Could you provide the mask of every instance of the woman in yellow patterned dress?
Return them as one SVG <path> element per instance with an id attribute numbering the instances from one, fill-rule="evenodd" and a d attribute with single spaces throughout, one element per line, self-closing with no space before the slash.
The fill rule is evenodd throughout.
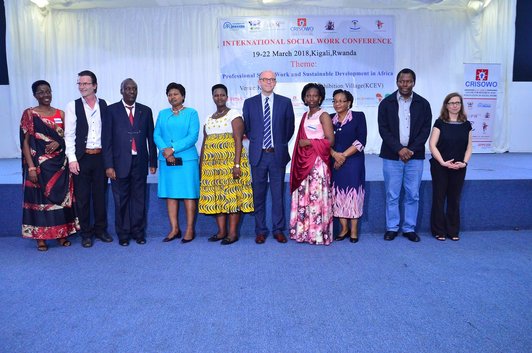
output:
<path id="1" fill-rule="evenodd" d="M 253 196 L 251 186 L 251 177 L 247 154 L 242 143 L 244 128 L 244 123 L 240 112 L 227 107 L 227 87 L 221 83 L 212 87 L 213 100 L 217 107 L 217 111 L 207 118 L 204 128 L 204 136 L 200 159 L 201 176 L 200 187 L 199 212 L 203 214 L 215 215 L 218 228 L 218 232 L 212 236 L 208 240 L 212 242 L 221 241 L 221 245 L 228 245 L 238 241 L 238 226 L 242 212 L 253 212 Z M 229 217 L 229 230 L 226 229 L 227 219 Z"/>

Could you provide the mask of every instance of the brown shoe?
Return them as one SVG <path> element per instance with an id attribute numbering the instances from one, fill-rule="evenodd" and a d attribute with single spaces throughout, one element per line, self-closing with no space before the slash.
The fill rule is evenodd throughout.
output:
<path id="1" fill-rule="evenodd" d="M 265 243 L 266 237 L 265 239 L 265 235 L 261 234 L 258 234 L 256 237 L 255 241 L 257 244 L 261 244 Z"/>
<path id="2" fill-rule="evenodd" d="M 286 243 L 287 241 L 287 239 L 283 233 L 278 233 L 274 235 L 274 238 L 280 243 Z"/>

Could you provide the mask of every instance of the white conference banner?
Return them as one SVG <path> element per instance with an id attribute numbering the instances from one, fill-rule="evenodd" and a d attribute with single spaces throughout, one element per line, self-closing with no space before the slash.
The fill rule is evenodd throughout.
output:
<path id="1" fill-rule="evenodd" d="M 480 153 L 492 153 L 494 124 L 495 120 L 498 91 L 498 85 L 500 77 L 500 64 L 464 63 L 464 92 L 463 96 L 464 102 L 464 108 L 468 118 L 472 125 L 473 129 L 472 133 L 473 143 L 473 152 Z"/>
<path id="2" fill-rule="evenodd" d="M 325 85 L 327 97 L 322 107 L 327 108 L 332 107 L 332 92 L 337 89 L 349 90 L 355 98 L 354 106 L 377 106 L 386 93 L 395 91 L 394 61 L 395 26 L 393 16 L 302 16 L 298 17 L 242 17 L 224 18 L 219 20 L 219 42 L 221 66 L 221 82 L 228 86 L 230 99 L 228 103 L 231 107 L 241 108 L 245 99 L 259 93 L 258 79 L 261 71 L 269 69 L 277 73 L 276 92 L 291 98 L 298 116 L 304 108 L 300 98 L 302 86 L 309 82 L 317 82 Z"/>

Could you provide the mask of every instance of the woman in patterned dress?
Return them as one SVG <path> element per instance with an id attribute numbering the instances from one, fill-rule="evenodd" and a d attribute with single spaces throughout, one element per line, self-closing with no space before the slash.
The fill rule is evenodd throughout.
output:
<path id="1" fill-rule="evenodd" d="M 227 107 L 227 87 L 221 83 L 212 87 L 213 100 L 217 107 L 217 111 L 207 118 L 204 128 L 204 137 L 200 157 L 201 178 L 200 187 L 199 212 L 204 214 L 215 215 L 218 228 L 217 233 L 207 239 L 212 242 L 221 241 L 221 245 L 228 245 L 238 241 L 238 226 L 242 212 L 253 212 L 253 197 L 251 185 L 250 169 L 247 154 L 243 147 L 242 141 L 244 129 L 244 123 L 240 112 Z M 227 219 L 229 217 L 229 230 L 226 229 Z"/>
<path id="2" fill-rule="evenodd" d="M 171 229 L 168 235 L 162 241 L 168 242 L 181 237 L 181 233 L 178 216 L 179 212 L 179 200 L 183 199 L 186 211 L 187 226 L 185 234 L 180 242 L 185 243 L 192 241 L 195 237 L 194 223 L 195 219 L 197 200 L 199 196 L 199 177 L 198 154 L 195 146 L 199 135 L 199 119 L 197 111 L 192 108 L 184 106 L 186 91 L 183 85 L 173 82 L 167 86 L 166 92 L 171 108 L 164 109 L 159 112 L 154 132 L 154 140 L 159 150 L 159 161 L 158 197 L 166 199 L 168 213 Z"/>
<path id="3" fill-rule="evenodd" d="M 339 219 L 341 230 L 334 240 L 344 240 L 348 234 L 352 243 L 358 242 L 358 218 L 362 217 L 365 193 L 365 165 L 364 148 L 366 143 L 367 133 L 366 121 L 364 113 L 351 111 L 353 103 L 353 95 L 347 90 L 336 90 L 333 94 L 333 106 L 336 112 L 332 117 L 335 135 L 335 147 L 330 151 L 333 159 L 332 174 L 333 204 L 333 215 Z M 348 219 L 350 224 L 348 228 Z"/>
<path id="4" fill-rule="evenodd" d="M 32 84 L 33 95 L 39 103 L 38 107 L 25 109 L 21 119 L 20 131 L 22 154 L 24 202 L 23 207 L 22 237 L 37 240 L 37 247 L 40 252 L 49 249 L 45 240 L 56 239 L 61 246 L 70 246 L 71 242 L 66 238 L 80 229 L 73 205 L 73 189 L 72 176 L 69 172 L 65 153 L 64 130 L 64 111 L 51 107 L 52 95 L 50 84 L 42 79 Z"/>
<path id="5" fill-rule="evenodd" d="M 301 98 L 309 109 L 303 116 L 296 139 L 292 159 L 290 179 L 290 188 L 292 193 L 290 223 L 290 237 L 298 242 L 307 242 L 313 244 L 321 244 L 328 245 L 333 241 L 332 228 L 333 217 L 332 212 L 332 191 L 330 187 L 330 177 L 329 158 L 331 148 L 334 144 L 334 133 L 330 115 L 320 107 L 325 97 L 325 89 L 323 85 L 316 83 L 308 83 L 302 90 Z"/>

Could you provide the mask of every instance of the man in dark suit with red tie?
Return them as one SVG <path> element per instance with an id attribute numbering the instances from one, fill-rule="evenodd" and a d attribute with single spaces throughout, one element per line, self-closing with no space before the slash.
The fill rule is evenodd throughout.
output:
<path id="1" fill-rule="evenodd" d="M 148 166 L 151 174 L 156 173 L 157 163 L 157 152 L 153 137 L 154 127 L 152 109 L 136 101 L 138 89 L 134 79 L 128 78 L 121 83 L 120 93 L 122 94 L 122 100 L 109 106 L 107 110 L 107 116 L 103 123 L 102 136 L 103 155 L 106 174 L 111 180 L 115 209 L 115 227 L 120 246 L 128 246 L 132 238 L 139 244 L 145 244 L 146 212 L 146 197 Z"/>
<path id="2" fill-rule="evenodd" d="M 287 239 L 283 233 L 286 229 L 285 206 L 285 170 L 290 158 L 288 150 L 288 143 L 294 132 L 294 112 L 292 103 L 289 98 L 273 93 L 276 83 L 276 74 L 270 70 L 260 73 L 258 83 L 261 89 L 261 93 L 245 100 L 243 107 L 243 116 L 245 124 L 245 131 L 249 141 L 249 160 L 251 165 L 253 198 L 254 198 L 256 243 L 263 244 L 269 232 L 265 219 L 265 210 L 268 181 L 272 200 L 271 216 L 272 220 L 272 232 L 275 239 L 281 243 L 286 243 Z"/>

